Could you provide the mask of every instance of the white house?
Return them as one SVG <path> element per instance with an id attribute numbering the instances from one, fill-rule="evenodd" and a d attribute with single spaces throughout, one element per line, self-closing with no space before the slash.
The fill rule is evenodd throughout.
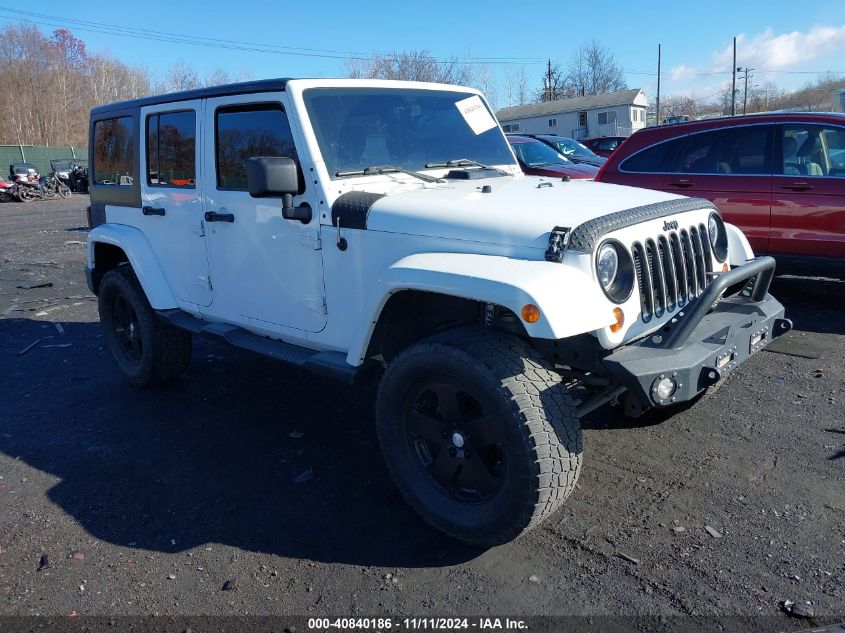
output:
<path id="1" fill-rule="evenodd" d="M 628 136 L 637 130 L 646 126 L 646 112 L 648 100 L 642 89 L 630 89 L 623 91 L 507 107 L 499 110 L 497 116 L 505 132 L 517 132 L 535 134 L 553 134 L 580 139 L 585 139 L 603 136 Z"/>

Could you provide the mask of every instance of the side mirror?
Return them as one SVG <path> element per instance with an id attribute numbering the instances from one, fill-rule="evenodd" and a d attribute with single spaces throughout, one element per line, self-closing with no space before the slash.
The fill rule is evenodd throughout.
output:
<path id="1" fill-rule="evenodd" d="M 249 157 L 247 161 L 247 184 L 249 192 L 252 197 L 282 197 L 282 216 L 286 219 L 298 220 L 306 224 L 312 219 L 311 206 L 305 203 L 293 208 L 293 196 L 299 192 L 300 186 L 300 179 L 298 166 L 293 159 L 286 157 Z"/>
<path id="2" fill-rule="evenodd" d="M 299 187 L 299 179 L 297 165 L 293 159 L 286 157 L 249 157 L 247 161 L 247 181 L 249 193 L 253 197 L 277 197 L 286 194 L 292 195 L 298 193 Z"/>

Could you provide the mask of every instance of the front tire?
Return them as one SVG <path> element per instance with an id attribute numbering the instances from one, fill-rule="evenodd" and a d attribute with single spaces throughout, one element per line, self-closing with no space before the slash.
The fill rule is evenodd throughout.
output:
<path id="1" fill-rule="evenodd" d="M 57 192 L 60 197 L 64 199 L 70 198 L 72 193 L 70 188 L 65 184 L 59 181 L 57 188 Z"/>
<path id="2" fill-rule="evenodd" d="M 174 378 L 187 368 L 190 362 L 192 347 L 191 334 L 160 321 L 149 303 L 144 292 L 130 266 L 124 265 L 107 272 L 101 281 L 98 304 L 100 319 L 103 328 L 106 344 L 117 366 L 127 381 L 135 386 L 145 386 L 168 381 Z"/>
<path id="3" fill-rule="evenodd" d="M 538 524 L 558 508 L 574 488 L 581 466 L 582 436 L 574 405 L 559 378 L 529 345 L 513 335 L 476 329 L 459 329 L 432 337 L 407 349 L 391 362 L 380 383 L 377 405 L 377 431 L 387 467 L 407 502 L 432 526 L 461 541 L 486 548 L 510 541 Z"/>

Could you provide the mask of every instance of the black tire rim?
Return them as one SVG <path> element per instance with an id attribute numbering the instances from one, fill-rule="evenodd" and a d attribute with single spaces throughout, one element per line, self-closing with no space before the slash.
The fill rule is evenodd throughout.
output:
<path id="1" fill-rule="evenodd" d="M 405 410 L 405 427 L 413 458 L 416 464 L 437 488 L 450 499 L 465 504 L 485 503 L 499 491 L 505 478 L 504 439 L 489 412 L 485 411 L 479 399 L 463 388 L 445 379 L 429 384 L 411 396 Z"/>
<path id="2" fill-rule="evenodd" d="M 112 323 L 118 345 L 121 351 L 129 361 L 137 363 L 141 361 L 143 352 L 143 344 L 138 323 L 138 319 L 134 308 L 124 295 L 117 295 L 114 300 L 112 306 Z"/>

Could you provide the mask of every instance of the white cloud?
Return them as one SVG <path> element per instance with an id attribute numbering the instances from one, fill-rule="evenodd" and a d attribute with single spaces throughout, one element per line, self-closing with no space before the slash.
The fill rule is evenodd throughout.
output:
<path id="1" fill-rule="evenodd" d="M 743 33 L 737 36 L 737 66 L 771 70 L 781 70 L 794 67 L 799 64 L 828 56 L 833 53 L 845 50 L 845 24 L 838 26 L 817 26 L 805 32 L 797 31 L 776 35 L 770 28 L 752 38 Z M 714 53 L 712 57 L 712 68 L 713 72 L 724 71 L 731 71 L 733 62 L 733 48 L 731 42 L 725 48 Z"/>
<path id="2" fill-rule="evenodd" d="M 669 75 L 669 81 L 679 81 L 687 79 L 692 78 L 696 73 L 695 69 L 684 65 L 680 65 L 671 69 Z"/>

